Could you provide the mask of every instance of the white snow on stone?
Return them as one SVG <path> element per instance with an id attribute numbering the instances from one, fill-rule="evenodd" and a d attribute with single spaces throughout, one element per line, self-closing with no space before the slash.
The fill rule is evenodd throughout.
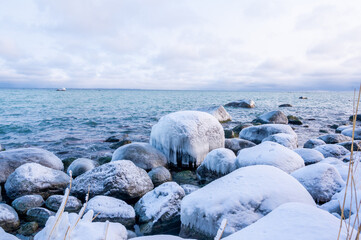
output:
<path id="1" fill-rule="evenodd" d="M 291 150 L 277 143 L 273 142 L 266 141 L 254 147 L 242 149 L 239 153 L 236 159 L 236 164 L 238 168 L 253 165 L 269 165 L 274 166 L 281 169 L 286 172 L 289 173 L 298 169 L 305 166 L 304 161 L 298 154 Z"/>
<path id="2" fill-rule="evenodd" d="M 305 163 L 305 165 L 313 164 L 319 162 L 323 160 L 324 158 L 323 154 L 316 150 L 307 148 L 300 148 L 298 149 L 294 149 L 294 153 L 295 152 L 300 155 L 303 159 Z"/>
<path id="3" fill-rule="evenodd" d="M 336 133 L 340 133 L 344 130 L 346 129 L 350 129 L 351 128 L 352 130 L 352 126 L 350 125 L 341 125 L 343 126 L 339 126 L 336 130 Z"/>
<path id="4" fill-rule="evenodd" d="M 236 169 L 236 163 L 235 165 L 236 156 L 232 150 L 224 148 L 217 148 L 219 149 L 215 149 L 208 153 L 201 165 L 198 167 L 204 167 L 208 170 L 218 173 L 222 175 L 228 174 Z"/>
<path id="5" fill-rule="evenodd" d="M 294 178 L 280 169 L 270 166 L 251 166 L 235 170 L 229 174 L 214 181 L 202 188 L 184 197 L 181 206 L 181 217 L 182 227 L 188 228 L 192 231 L 199 232 L 213 238 L 216 234 L 222 220 L 226 218 L 228 223 L 223 236 L 229 235 L 253 223 L 267 214 L 280 205 L 287 202 L 300 202 L 314 206 L 315 202 L 305 188 Z"/>
<path id="6" fill-rule="evenodd" d="M 351 152 L 347 150 L 347 149 L 340 145 L 334 144 L 324 144 L 326 145 L 321 145 L 314 148 L 316 150 L 320 152 L 324 155 L 325 158 L 330 157 L 341 158 Z"/>
<path id="7" fill-rule="evenodd" d="M 7 233 L 0 227 L 0 239 L 3 240 L 18 240 L 20 239 L 11 234 Z"/>
<path id="8" fill-rule="evenodd" d="M 361 140 L 361 127 L 356 127 L 355 130 L 354 135 L 354 139 L 357 140 Z M 341 134 L 346 135 L 344 136 L 352 137 L 353 128 L 351 127 L 352 128 L 348 128 L 342 131 Z"/>
<path id="9" fill-rule="evenodd" d="M 223 122 L 231 121 L 232 119 L 232 117 L 230 115 L 223 106 L 213 106 L 215 107 L 211 107 L 199 109 L 199 111 L 206 112 L 210 114 L 215 117 L 218 121 L 222 123 Z"/>
<path id="10" fill-rule="evenodd" d="M 293 149 L 297 148 L 298 143 L 297 142 L 297 135 L 291 134 L 281 133 L 277 133 L 279 134 L 274 134 L 267 137 L 262 140 L 262 142 L 269 141 L 279 143 L 279 144 L 291 149 Z"/>
<path id="11" fill-rule="evenodd" d="M 318 163 L 326 163 L 331 165 L 335 167 L 338 171 L 344 181 L 346 182 L 348 173 L 348 166 L 349 164 L 344 162 L 339 159 L 331 157 L 328 157 Z"/>
<path id="12" fill-rule="evenodd" d="M 287 203 L 280 206 L 264 217 L 259 220 L 255 223 L 223 239 L 226 240 L 269 240 L 273 239 L 282 240 L 324 240 L 337 239 L 340 224 L 340 220 L 331 214 L 314 206 L 301 203 Z M 347 234 L 346 227 L 342 228 L 340 239 L 346 239 Z M 355 230 L 353 236 L 357 235 Z"/>
<path id="13" fill-rule="evenodd" d="M 245 139 L 253 142 L 257 144 L 262 142 L 263 139 L 269 136 L 280 133 L 284 133 L 294 135 L 297 139 L 297 135 L 289 125 L 279 124 L 264 124 L 262 125 L 249 127 L 242 129 L 240 133 L 239 134 L 239 138 Z"/>
<path id="14" fill-rule="evenodd" d="M 180 111 L 163 116 L 152 128 L 150 139 L 150 144 L 165 154 L 170 164 L 180 167 L 179 165 L 196 168 L 195 167 L 199 166 L 209 152 L 214 149 L 224 147 L 224 142 L 225 140 L 223 127 L 216 118 L 209 114 L 204 112 L 194 111 Z"/>

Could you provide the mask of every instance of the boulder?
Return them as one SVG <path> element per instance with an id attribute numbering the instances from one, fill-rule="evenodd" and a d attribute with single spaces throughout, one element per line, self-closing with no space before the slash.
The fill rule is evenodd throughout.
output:
<path id="1" fill-rule="evenodd" d="M 132 228 L 135 223 L 135 212 L 132 206 L 129 205 L 125 202 L 119 199 L 107 196 L 96 196 L 89 200 L 86 208 L 86 212 L 93 210 L 97 214 L 94 220 L 96 222 L 103 222 L 107 221 L 112 222 L 118 222 L 127 227 Z"/>
<path id="2" fill-rule="evenodd" d="M 349 165 L 350 164 L 346 163 L 339 159 L 331 157 L 328 157 L 321 161 L 320 162 L 320 163 L 324 163 L 329 164 L 335 167 L 338 171 L 344 181 L 346 182 L 347 180 Z"/>
<path id="3" fill-rule="evenodd" d="M 193 192 L 199 189 L 200 189 L 200 187 L 195 185 L 189 184 L 184 184 L 180 185 L 183 189 L 185 191 L 185 195 L 188 195 Z"/>
<path id="4" fill-rule="evenodd" d="M 180 236 L 201 239 L 213 238 L 216 234 L 222 220 L 227 219 L 228 223 L 224 231 L 224 237 L 236 232 L 250 225 L 269 213 L 274 209 L 284 203 L 291 202 L 299 202 L 315 206 L 314 200 L 304 187 L 294 178 L 280 169 L 270 166 L 252 166 L 238 169 L 229 174 L 214 181 L 200 189 L 184 197 L 181 204 L 181 216 L 182 228 Z"/>
<path id="5" fill-rule="evenodd" d="M 162 184 L 163 183 L 167 182 L 172 180 L 172 178 L 171 174 L 167 168 L 161 166 L 159 167 L 153 168 L 148 174 L 154 185 L 156 187 Z"/>
<path id="6" fill-rule="evenodd" d="M 21 148 L 17 149 L 3 151 L 0 152 L 0 183 L 4 183 L 9 175 L 17 168 L 22 165 L 28 163 L 37 163 L 47 167 L 52 168 L 56 170 L 63 170 L 64 168 L 62 161 L 56 156 L 52 153 L 46 150 L 38 148 Z"/>
<path id="7" fill-rule="evenodd" d="M 119 148 L 114 152 L 112 157 L 112 161 L 123 160 L 129 160 L 133 162 L 136 166 L 148 171 L 155 167 L 162 166 L 167 166 L 167 160 L 164 154 L 158 150 L 148 143 L 134 142 L 123 146 Z"/>
<path id="8" fill-rule="evenodd" d="M 296 170 L 305 166 L 304 161 L 298 154 L 291 150 L 277 143 L 271 142 L 266 141 L 254 147 L 244 149 L 240 151 L 236 159 L 236 166 L 239 168 L 254 165 L 270 165 L 278 168 L 288 173 L 290 173 Z"/>
<path id="9" fill-rule="evenodd" d="M 19 226 L 20 225 L 20 221 L 18 215 L 14 209 L 10 206 L 4 203 L 0 203 L 0 227 L 6 231 L 9 232 L 16 230 Z"/>
<path id="10" fill-rule="evenodd" d="M 287 116 L 288 122 L 290 124 L 297 125 L 301 125 L 303 124 L 301 120 L 296 116 L 290 115 Z"/>
<path id="11" fill-rule="evenodd" d="M 228 103 L 224 106 L 228 107 L 232 107 L 249 108 L 254 108 L 255 106 L 255 102 L 253 100 L 249 100 L 244 99 L 240 100 Z"/>
<path id="12" fill-rule="evenodd" d="M 50 216 L 55 216 L 55 212 L 54 212 L 42 207 L 36 207 L 28 210 L 26 214 L 26 218 L 29 222 L 33 221 L 38 223 L 40 227 L 44 227 L 46 223 Z"/>
<path id="13" fill-rule="evenodd" d="M 297 135 L 290 126 L 282 124 L 264 124 L 264 125 L 249 127 L 242 130 L 239 135 L 240 138 L 248 140 L 257 144 L 261 143 L 263 139 L 269 136 L 280 133 L 284 133 L 294 135 L 297 137 Z"/>
<path id="14" fill-rule="evenodd" d="M 64 196 L 62 195 L 52 195 L 47 199 L 45 203 L 47 208 L 53 211 L 57 211 L 59 208 L 62 202 Z M 82 203 L 80 200 L 73 196 L 69 196 L 67 202 L 65 206 L 65 211 L 70 212 L 78 212 L 82 207 Z"/>
<path id="15" fill-rule="evenodd" d="M 212 150 L 210 153 L 208 153 L 206 157 L 200 166 L 196 169 L 197 176 L 200 181 L 209 182 L 228 174 L 236 169 L 235 160 L 236 162 L 236 156 L 233 151 L 225 148 L 220 148 Z"/>
<path id="16" fill-rule="evenodd" d="M 144 234 L 166 233 L 172 230 L 176 229 L 180 227 L 180 208 L 181 202 L 185 194 L 184 190 L 177 183 L 173 182 L 168 182 L 162 184 L 146 194 L 136 203 L 134 208 L 136 213 L 139 218 L 140 226 L 140 231 Z"/>
<path id="17" fill-rule="evenodd" d="M 318 146 L 324 145 L 326 144 L 323 140 L 317 139 L 311 139 L 307 141 L 306 141 L 303 147 L 305 148 L 309 148 L 312 149 Z"/>
<path id="18" fill-rule="evenodd" d="M 89 195 L 92 197 L 99 195 L 111 196 L 125 200 L 130 200 L 138 198 L 142 196 L 149 191 L 153 189 L 153 184 L 146 171 L 136 166 L 133 162 L 126 160 L 116 161 L 105 164 L 91 170 L 79 176 L 73 181 L 73 185 L 70 193 L 80 199 L 85 199 L 89 186 Z"/>
<path id="19" fill-rule="evenodd" d="M 351 141 L 351 138 L 341 134 L 327 134 L 319 137 L 317 138 L 322 140 L 327 144 L 334 144 L 349 141 Z"/>
<path id="20" fill-rule="evenodd" d="M 290 149 L 294 149 L 298 147 L 297 135 L 291 134 L 282 133 L 278 133 L 278 134 L 271 135 L 263 139 L 262 142 L 268 141 L 275 142 L 286 147 Z"/>
<path id="21" fill-rule="evenodd" d="M 347 150 L 351 151 L 351 148 L 353 148 L 353 151 L 361 151 L 361 140 L 354 140 L 353 145 L 352 147 L 352 141 L 350 141 L 338 143 L 338 145 L 340 145 L 347 149 Z"/>
<path id="22" fill-rule="evenodd" d="M 174 167 L 195 168 L 201 164 L 207 154 L 212 150 L 217 148 L 224 147 L 224 141 L 225 141 L 223 128 L 216 118 L 207 113 L 195 111 L 180 111 L 163 116 L 156 125 L 153 126 L 151 132 L 150 141 L 151 145 L 158 149 L 166 155 L 169 164 Z"/>
<path id="23" fill-rule="evenodd" d="M 333 195 L 338 192 L 342 190 L 345 185 L 344 181 L 335 167 L 329 164 L 325 163 L 318 163 L 316 164 L 310 165 L 295 171 L 291 174 L 294 177 L 306 188 L 317 203 L 324 203 L 330 201 Z"/>
<path id="24" fill-rule="evenodd" d="M 15 236 L 11 234 L 5 232 L 1 226 L 0 228 L 0 239 L 5 240 L 18 240 L 20 239 Z"/>
<path id="25" fill-rule="evenodd" d="M 316 150 L 312 149 L 305 148 L 301 148 L 299 149 L 294 149 L 294 153 L 295 152 L 301 156 L 304 161 L 305 165 L 308 165 L 317 163 L 323 160 L 324 158 L 323 154 Z"/>
<path id="26" fill-rule="evenodd" d="M 96 167 L 99 166 L 99 163 L 93 160 L 85 158 L 78 158 L 71 163 L 67 169 L 67 173 L 69 174 L 71 170 L 72 172 L 72 177 L 74 177 L 74 178 L 86 172 L 91 170 Z"/>
<path id="27" fill-rule="evenodd" d="M 236 154 L 241 150 L 245 148 L 247 148 L 251 147 L 256 146 L 256 144 L 250 141 L 243 139 L 239 139 L 233 138 L 235 139 L 225 139 L 225 148 L 232 150 L 234 153 L 235 154 Z"/>
<path id="28" fill-rule="evenodd" d="M 354 136 L 354 140 L 361 140 L 361 127 L 357 127 L 356 129 L 355 127 Z M 350 137 L 352 137 L 353 128 L 352 130 L 352 128 L 348 128 L 344 130 L 340 133 L 343 135 Z"/>
<path id="29" fill-rule="evenodd" d="M 26 214 L 27 210 L 28 210 L 35 207 L 40 207 L 44 205 L 44 200 L 42 196 L 40 195 L 26 195 L 15 199 L 12 203 L 12 206 L 19 214 L 24 215 Z"/>
<path id="30" fill-rule="evenodd" d="M 232 118 L 230 115 L 223 106 L 214 106 L 207 108 L 199 109 L 199 111 L 206 112 L 210 114 L 215 117 L 218 121 L 222 123 L 227 122 L 232 120 Z"/>
<path id="31" fill-rule="evenodd" d="M 301 203 L 285 203 L 274 210 L 266 216 L 255 223 L 223 239 L 226 240 L 238 240 L 242 239 L 263 240 L 267 239 L 288 240 L 290 239 L 295 240 L 323 240 L 336 239 L 339 231 L 340 221 L 338 218 L 327 212 L 316 207 Z M 340 239 L 347 239 L 348 234 L 346 228 L 343 227 L 340 235 Z M 354 231 L 352 235 L 356 236 L 356 231 Z"/>
<path id="32" fill-rule="evenodd" d="M 11 199 L 14 199 L 25 195 L 29 195 L 36 194 L 40 195 L 44 198 L 54 194 L 62 193 L 68 184 L 70 180 L 68 175 L 61 171 L 46 167 L 36 163 L 27 163 L 17 168 L 8 178 L 5 184 L 5 188 L 7 196 Z"/>
<path id="33" fill-rule="evenodd" d="M 294 107 L 290 104 L 282 104 L 280 105 L 278 106 L 280 107 Z"/>
<path id="34" fill-rule="evenodd" d="M 341 158 L 351 152 L 342 146 L 335 144 L 326 144 L 324 145 L 318 146 L 314 148 L 316 150 L 320 152 L 324 155 L 325 158 L 330 157 Z"/>
<path id="35" fill-rule="evenodd" d="M 288 120 L 286 115 L 281 111 L 273 111 L 266 113 L 259 116 L 254 120 L 252 121 L 256 123 L 267 124 L 288 124 Z"/>

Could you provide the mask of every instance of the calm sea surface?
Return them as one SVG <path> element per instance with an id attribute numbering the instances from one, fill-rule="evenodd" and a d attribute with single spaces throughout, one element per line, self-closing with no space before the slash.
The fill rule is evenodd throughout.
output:
<path id="1" fill-rule="evenodd" d="M 333 124 L 342 124 L 347 122 L 348 118 L 352 113 L 353 92 L 228 92 L 206 91 L 153 91 L 131 90 L 91 90 L 69 89 L 65 92 L 58 92 L 53 89 L 0 89 L 0 144 L 7 149 L 32 146 L 39 146 L 55 153 L 61 158 L 72 157 L 84 157 L 97 158 L 101 156 L 109 156 L 113 151 L 104 140 L 110 136 L 128 134 L 131 141 L 148 141 L 151 128 L 162 116 L 174 111 L 185 110 L 191 110 L 216 105 L 223 105 L 231 101 L 242 99 L 253 99 L 256 103 L 256 108 L 252 109 L 232 108 L 226 108 L 233 118 L 231 123 L 224 124 L 224 128 L 231 128 L 241 122 L 249 122 L 259 115 L 272 110 L 278 110 L 279 104 L 290 103 L 295 107 L 289 108 L 279 108 L 286 114 L 291 114 L 302 118 L 305 126 L 295 126 L 300 145 L 310 138 L 322 135 L 318 130 L 323 129 L 333 132 L 335 131 L 329 127 Z M 307 96 L 308 100 L 299 100 L 299 96 Z"/>

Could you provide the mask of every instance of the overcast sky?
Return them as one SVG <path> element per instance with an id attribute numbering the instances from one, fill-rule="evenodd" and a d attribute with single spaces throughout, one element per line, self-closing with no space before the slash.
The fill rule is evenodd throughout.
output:
<path id="1" fill-rule="evenodd" d="M 44 87 L 174 89 L 247 90 L 351 90 L 358 87 L 361 81 L 361 0 L 327 0 L 323 1 L 315 0 L 193 0 L 111 0 L 0 0 L 0 87 Z"/>

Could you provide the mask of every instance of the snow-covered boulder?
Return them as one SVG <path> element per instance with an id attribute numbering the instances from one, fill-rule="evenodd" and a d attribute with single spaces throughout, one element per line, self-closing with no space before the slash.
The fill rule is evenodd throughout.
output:
<path id="1" fill-rule="evenodd" d="M 73 185 L 70 193 L 80 199 L 84 199 L 88 191 L 89 186 L 89 193 L 90 197 L 98 195 L 112 196 L 124 200 L 130 200 L 138 198 L 142 196 L 149 191 L 153 189 L 153 184 L 146 171 L 136 166 L 133 162 L 126 160 L 116 161 L 105 164 L 91 170 L 79 176 L 73 181 Z"/>
<path id="2" fill-rule="evenodd" d="M 45 204 L 47 208 L 53 211 L 57 211 L 59 208 L 61 204 L 63 199 L 63 195 L 52 195 L 46 200 Z M 82 205 L 81 201 L 75 197 L 73 196 L 69 196 L 67 202 L 65 206 L 65 211 L 70 212 L 77 212 L 81 209 Z"/>
<path id="3" fill-rule="evenodd" d="M 7 233 L 3 230 L 4 229 L 0 227 L 0 239 L 5 240 L 18 240 L 20 239 L 15 236 L 11 234 Z"/>
<path id="4" fill-rule="evenodd" d="M 309 148 L 312 149 L 318 146 L 324 145 L 326 144 L 323 140 L 319 139 L 308 139 L 310 140 L 306 141 L 303 147 L 305 148 Z"/>
<path id="5" fill-rule="evenodd" d="M 185 195 L 188 195 L 193 192 L 199 189 L 200 189 L 200 187 L 195 185 L 189 184 L 184 184 L 180 185 L 183 189 L 185 191 Z"/>
<path id="6" fill-rule="evenodd" d="M 300 148 L 298 149 L 294 149 L 294 153 L 295 152 L 301 156 L 305 163 L 305 165 L 307 165 L 314 164 L 323 160 L 324 158 L 323 154 L 318 151 L 313 149 L 304 148 Z"/>
<path id="7" fill-rule="evenodd" d="M 20 225 L 20 221 L 17 213 L 12 207 L 6 204 L 2 203 L 0 203 L 0 227 L 6 231 L 9 232 L 16 230 L 19 226 Z"/>
<path id="8" fill-rule="evenodd" d="M 208 153 L 206 157 L 200 166 L 196 169 L 197 177 L 199 180 L 208 182 L 212 181 L 229 173 L 235 170 L 236 166 L 235 162 L 236 160 L 236 156 L 233 151 L 225 148 L 219 148 L 215 149 Z"/>
<path id="9" fill-rule="evenodd" d="M 9 175 L 17 168 L 22 165 L 28 163 L 37 163 L 47 167 L 52 168 L 56 170 L 63 170 L 64 168 L 62 161 L 56 156 L 52 153 L 46 150 L 38 148 L 21 148 L 17 149 L 3 151 L 0 152 L 0 183 L 4 183 Z"/>
<path id="10" fill-rule="evenodd" d="M 172 177 L 170 171 L 166 168 L 162 166 L 154 168 L 148 173 L 148 174 L 152 181 L 155 187 L 156 187 L 162 184 L 163 183 L 167 182 L 172 180 Z"/>
<path id="11" fill-rule="evenodd" d="M 266 124 L 262 125 L 244 128 L 239 134 L 239 138 L 245 139 L 253 142 L 257 144 L 261 143 L 263 139 L 269 136 L 280 133 L 284 133 L 294 135 L 297 137 L 296 133 L 293 130 L 290 126 L 282 124 Z"/>
<path id="12" fill-rule="evenodd" d="M 349 141 L 351 141 L 351 138 L 341 134 L 327 134 L 319 137 L 317 138 L 322 140 L 327 144 L 334 144 Z"/>
<path id="13" fill-rule="evenodd" d="M 40 207 L 44 205 L 44 200 L 42 196 L 40 195 L 26 195 L 15 199 L 11 204 L 14 209 L 20 214 L 22 215 L 26 214 L 27 210 L 28 210 L 35 207 Z"/>
<path id="14" fill-rule="evenodd" d="M 318 163 L 326 163 L 331 165 L 335 167 L 338 171 L 344 181 L 346 182 L 348 173 L 349 165 L 350 164 L 346 163 L 339 159 L 331 157 L 328 157 Z"/>
<path id="15" fill-rule="evenodd" d="M 94 198 L 90 199 L 88 203 L 86 208 L 86 212 L 91 210 L 97 214 L 96 218 L 93 220 L 96 222 L 103 222 L 107 221 L 112 222 L 118 222 L 127 227 L 132 227 L 135 223 L 135 212 L 132 206 L 129 205 L 125 202 L 119 199 L 107 196 L 95 196 Z"/>
<path id="16" fill-rule="evenodd" d="M 231 138 L 233 139 L 225 139 L 225 148 L 232 150 L 236 155 L 242 149 L 250 147 L 256 146 L 256 144 L 250 141 L 243 139 Z"/>
<path id="17" fill-rule="evenodd" d="M 46 167 L 36 163 L 27 163 L 17 168 L 8 178 L 5 184 L 5 188 L 7 196 L 11 199 L 14 199 L 26 195 L 38 194 L 45 198 L 53 194 L 62 193 L 66 187 L 70 180 L 69 176 L 65 173 L 61 171 Z"/>
<path id="18" fill-rule="evenodd" d="M 94 168 L 99 166 L 99 163 L 93 160 L 85 158 L 78 158 L 71 163 L 68 168 L 67 171 L 68 175 L 72 170 L 72 177 L 74 177 L 74 178 L 84 173 L 93 169 Z"/>
<path id="19" fill-rule="evenodd" d="M 352 154 L 352 159 L 355 161 L 360 161 L 361 159 L 361 151 L 354 151 Z M 342 161 L 347 162 L 349 162 L 351 159 L 351 153 L 348 154 L 343 157 Z"/>
<path id="20" fill-rule="evenodd" d="M 288 173 L 290 173 L 296 170 L 305 166 L 304 161 L 298 154 L 291 150 L 277 143 L 266 141 L 254 147 L 244 149 L 240 151 L 236 159 L 236 166 L 239 168 L 248 166 L 253 165 L 270 165 L 279 168 Z"/>
<path id="21" fill-rule="evenodd" d="M 337 239 L 340 224 L 340 220 L 331 214 L 314 206 L 301 203 L 285 203 L 274 210 L 266 216 L 259 220 L 255 223 L 223 239 L 226 240 L 238 240 L 242 239 L 257 240 L 268 240 L 272 239 L 283 240 L 324 240 Z M 341 232 L 340 239 L 346 239 L 347 233 L 345 226 Z M 352 233 L 355 237 L 356 232 Z"/>
<path id="22" fill-rule="evenodd" d="M 361 140 L 361 127 L 357 127 L 356 129 L 355 127 L 354 138 L 356 140 Z M 352 128 L 348 128 L 344 130 L 340 133 L 342 134 L 349 137 L 353 137 L 352 136 L 353 129 Z"/>
<path id="23" fill-rule="evenodd" d="M 341 158 L 346 155 L 350 153 L 347 149 L 339 145 L 335 144 L 327 144 L 319 146 L 318 146 L 314 148 L 316 150 L 322 153 L 326 159 L 328 157 Z"/>
<path id="24" fill-rule="evenodd" d="M 177 167 L 195 168 L 199 166 L 209 152 L 214 149 L 224 147 L 224 142 L 225 140 L 223 127 L 216 118 L 209 114 L 204 112 L 194 111 L 180 111 L 163 116 L 152 128 L 150 139 L 150 144 L 165 154 L 170 165 Z"/>
<path id="25" fill-rule="evenodd" d="M 281 111 L 277 110 L 278 111 L 272 111 L 261 115 L 256 118 L 256 119 L 252 121 L 255 122 L 263 124 L 288 124 L 288 119 L 286 115 Z"/>
<path id="26" fill-rule="evenodd" d="M 225 106 L 228 107 L 232 107 L 249 108 L 254 108 L 255 106 L 255 102 L 253 100 L 247 99 L 249 100 L 245 99 L 241 99 L 243 100 L 234 101 L 226 104 Z"/>
<path id="27" fill-rule="evenodd" d="M 318 163 L 316 164 L 310 165 L 295 171 L 291 174 L 294 177 L 306 188 L 317 203 L 324 203 L 330 201 L 333 195 L 338 192 L 342 190 L 345 185 L 344 181 L 335 167 L 329 164 L 323 163 Z"/>
<path id="28" fill-rule="evenodd" d="M 133 162 L 136 166 L 146 170 L 150 170 L 153 168 L 161 166 L 167 166 L 167 160 L 164 154 L 158 150 L 148 143 L 134 142 L 133 143 L 127 144 L 119 148 L 114 152 L 112 157 L 112 161 L 123 160 L 129 160 Z"/>
<path id="29" fill-rule="evenodd" d="M 225 229 L 223 237 L 229 235 L 253 223 L 264 216 L 283 203 L 292 202 L 301 202 L 315 207 L 314 200 L 304 187 L 294 178 L 280 169 L 270 166 L 251 166 L 235 170 L 229 174 L 214 181 L 200 189 L 186 196 L 181 203 L 181 220 L 182 224 L 181 237 L 194 237 L 199 239 L 212 238 L 216 235 L 218 229 L 223 219 L 227 219 L 228 223 Z"/>
<path id="30" fill-rule="evenodd" d="M 206 112 L 210 114 L 215 117 L 218 121 L 222 123 L 227 122 L 232 120 L 232 118 L 230 115 L 223 106 L 215 106 L 211 107 L 199 109 L 199 111 Z"/>
<path id="31" fill-rule="evenodd" d="M 271 135 L 262 140 L 262 142 L 269 141 L 278 143 L 290 149 L 294 149 L 297 148 L 298 144 L 297 140 L 297 136 L 293 134 L 279 133 L 277 134 Z"/>
<path id="32" fill-rule="evenodd" d="M 136 203 L 134 208 L 136 213 L 139 218 L 140 226 L 140 231 L 144 234 L 148 234 L 163 233 L 175 228 L 180 227 L 180 207 L 181 201 L 185 195 L 184 189 L 174 182 L 168 182 L 162 184 L 146 194 Z"/>
<path id="33" fill-rule="evenodd" d="M 50 216 L 54 216 L 55 214 L 55 212 L 54 212 L 42 207 L 36 207 L 28 210 L 26 214 L 26 219 L 28 222 L 32 222 L 33 221 L 38 223 L 40 227 L 46 226 L 45 225 Z"/>
<path id="34" fill-rule="evenodd" d="M 338 128 L 334 131 L 337 133 L 340 133 L 344 130 L 350 128 L 352 129 L 352 126 L 350 125 L 344 125 L 337 127 Z"/>

